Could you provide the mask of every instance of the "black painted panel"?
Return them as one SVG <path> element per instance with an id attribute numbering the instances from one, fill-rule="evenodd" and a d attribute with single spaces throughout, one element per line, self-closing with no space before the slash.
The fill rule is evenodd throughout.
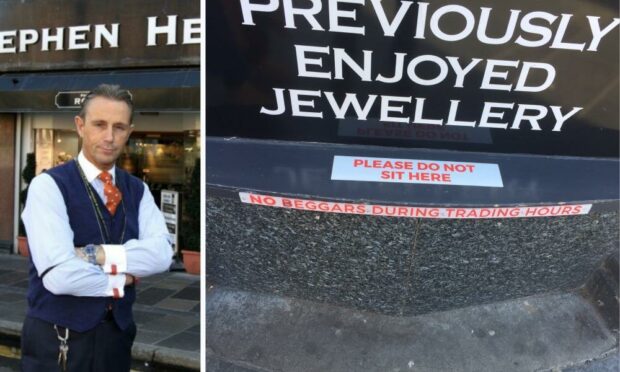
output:
<path id="1" fill-rule="evenodd" d="M 454 3 L 446 0 L 429 2 L 381 1 L 292 1 L 293 7 L 315 9 L 317 13 L 308 16 L 287 14 L 284 1 L 209 0 L 206 4 L 206 110 L 208 136 L 229 136 L 265 139 L 459 150 L 482 152 L 607 157 L 618 158 L 618 100 L 618 2 L 601 0 L 591 1 L 558 0 L 553 2 L 480 0 Z M 362 107 L 370 101 L 367 114 L 358 114 L 351 108 L 339 115 L 330 102 L 332 94 L 337 105 L 341 105 L 347 93 L 356 94 Z M 461 88 L 449 57 L 457 58 L 461 66 L 477 63 L 464 78 Z M 506 128 L 480 127 L 485 107 L 503 117 L 489 118 L 488 122 L 505 123 Z M 403 58 L 403 77 L 396 82 L 384 82 L 394 74 L 398 58 Z M 282 91 L 286 108 L 281 114 L 260 113 L 277 108 L 277 93 Z M 493 38 L 508 34 L 507 41 L 492 45 L 478 34 L 478 30 Z M 296 115 L 292 112 L 291 93 L 304 102 Z M 474 121 L 474 128 L 447 125 L 448 121 Z M 520 111 L 526 115 L 542 116 L 540 120 L 515 120 Z M 608 26 L 609 30 L 597 44 L 593 35 Z M 577 109 L 561 126 L 554 115 L 566 115 Z M 446 76 L 436 83 L 425 83 L 441 74 L 442 67 Z M 395 25 L 394 36 L 388 36 L 387 23 Z M 470 33 L 464 14 L 472 17 Z M 511 16 L 516 21 L 513 32 L 509 27 Z M 489 15 L 488 28 L 483 20 L 485 14 Z M 527 46 L 523 39 L 539 46 Z M 340 63 L 340 57 L 354 61 Z M 402 22 L 396 15 L 403 10 Z M 451 107 L 455 116 L 449 120 Z M 330 4 L 342 12 L 338 15 Z M 384 28 L 380 20 L 384 15 Z"/>

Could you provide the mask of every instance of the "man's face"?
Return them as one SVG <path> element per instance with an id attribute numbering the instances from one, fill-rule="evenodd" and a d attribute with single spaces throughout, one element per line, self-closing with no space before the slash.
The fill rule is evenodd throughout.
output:
<path id="1" fill-rule="evenodd" d="M 79 115 L 74 118 L 78 134 L 83 140 L 82 150 L 86 158 L 101 170 L 109 170 L 114 164 L 116 160 L 121 153 L 133 129 L 130 122 L 130 108 L 125 102 L 113 100 L 103 97 L 95 97 L 87 103 L 84 120 Z"/>

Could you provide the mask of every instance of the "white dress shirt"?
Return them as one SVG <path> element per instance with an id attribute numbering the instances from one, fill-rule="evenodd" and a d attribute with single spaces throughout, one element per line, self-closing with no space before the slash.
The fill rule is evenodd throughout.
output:
<path id="1" fill-rule="evenodd" d="M 139 207 L 138 221 L 139 225 L 139 237 L 128 241 L 122 245 L 103 245 L 107 259 L 103 267 L 89 263 L 77 256 L 73 241 L 74 234 L 70 226 L 69 219 L 63 197 L 56 183 L 50 175 L 43 173 L 33 179 L 30 184 L 26 206 L 21 216 L 26 229 L 31 256 L 39 276 L 49 268 L 54 267 L 43 278 L 43 286 L 55 295 L 92 296 L 98 297 L 107 296 L 121 297 L 124 295 L 125 273 L 139 277 L 143 277 L 166 271 L 170 266 L 173 253 L 170 244 L 170 239 L 163 216 L 158 208 L 148 187 L 144 183 L 144 191 Z M 98 177 L 100 170 L 81 153 L 77 157 L 87 179 L 104 202 L 106 201 L 103 190 L 103 183 Z M 109 170 L 115 184 L 115 167 Z"/>

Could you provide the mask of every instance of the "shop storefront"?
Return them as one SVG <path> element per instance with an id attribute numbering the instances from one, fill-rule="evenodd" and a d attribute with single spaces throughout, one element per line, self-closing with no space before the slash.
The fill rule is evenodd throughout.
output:
<path id="1" fill-rule="evenodd" d="M 205 249 L 206 281 L 220 287 L 278 296 L 397 316 L 425 314 L 551 292 L 558 293 L 582 286 L 604 258 L 618 253 L 619 149 L 619 7 L 603 0 L 583 2 L 563 1 L 313 1 L 312 7 L 289 1 L 239 0 L 208 0 L 206 5 L 205 32 L 209 40 L 205 47 L 205 120 L 206 221 Z M 246 355 L 216 352 L 214 358 L 240 359 Z M 263 369 L 287 368 L 263 363 L 257 358 L 249 362 Z M 212 342 L 213 350 L 224 350 L 230 339 L 218 344 L 217 335 Z M 238 345 L 250 339 L 244 333 Z"/>
<path id="2" fill-rule="evenodd" d="M 134 131 L 117 165 L 140 178 L 149 185 L 158 204 L 162 190 L 179 191 L 182 197 L 200 153 L 200 3 L 196 1 L 110 1 L 102 8 L 100 2 L 77 1 L 34 1 L 16 4 L 8 1 L 0 1 L 0 69 L 0 138 L 0 252 L 16 252 L 20 206 L 19 193 L 25 186 L 20 174 L 26 165 L 27 154 L 34 153 L 36 174 L 74 158 L 78 155 L 81 144 L 73 123 L 80 101 L 87 92 L 101 83 L 117 84 L 130 91 L 135 103 Z"/>

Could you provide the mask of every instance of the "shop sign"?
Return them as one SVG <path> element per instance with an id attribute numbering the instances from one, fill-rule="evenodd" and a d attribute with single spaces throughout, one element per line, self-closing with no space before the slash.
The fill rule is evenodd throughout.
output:
<path id="1" fill-rule="evenodd" d="M 55 97 L 55 104 L 57 108 L 69 109 L 70 108 L 80 108 L 83 101 L 87 95 L 88 95 L 89 91 L 71 91 L 67 92 L 58 92 Z"/>
<path id="2" fill-rule="evenodd" d="M 4 71 L 57 70 L 76 69 L 172 66 L 198 66 L 200 62 L 200 44 L 202 36 L 199 1 L 149 0 L 130 1 L 114 0 L 104 2 L 76 0 L 35 0 L 26 2 L 0 1 L 0 68 Z"/>
<path id="3" fill-rule="evenodd" d="M 80 108 L 82 103 L 90 91 L 68 91 L 64 92 L 58 92 L 55 97 L 55 104 L 57 108 L 62 109 L 76 109 Z M 133 98 L 131 92 L 128 92 L 129 96 Z"/>
<path id="4" fill-rule="evenodd" d="M 174 252 L 177 253 L 178 249 L 178 230 L 179 212 L 178 214 L 179 206 L 179 194 L 177 191 L 165 190 L 161 190 L 161 210 L 164 216 L 165 222 L 172 241 L 172 247 Z"/>

